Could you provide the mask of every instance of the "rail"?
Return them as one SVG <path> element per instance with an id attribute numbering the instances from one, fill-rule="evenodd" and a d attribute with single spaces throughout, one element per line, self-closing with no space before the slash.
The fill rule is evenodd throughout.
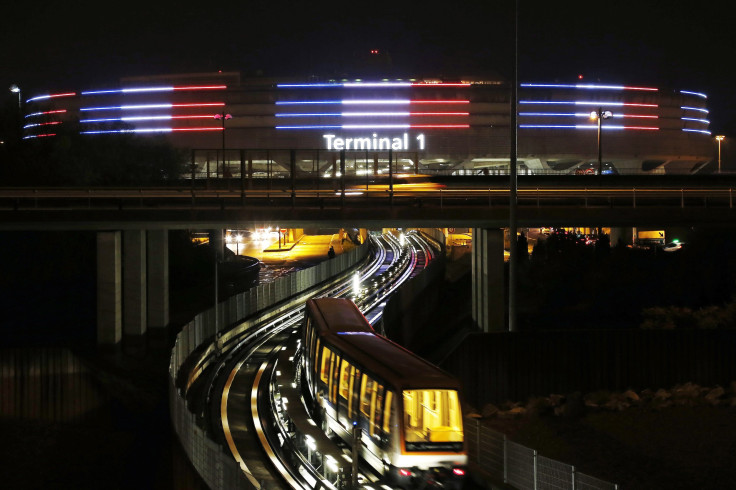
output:
<path id="1" fill-rule="evenodd" d="M 302 292 L 359 263 L 368 253 L 367 243 L 346 253 L 307 269 L 296 272 L 232 297 L 197 315 L 178 334 L 171 356 L 169 368 L 169 388 L 170 410 L 173 426 L 189 459 L 206 484 L 212 489 L 253 489 L 253 485 L 230 454 L 214 441 L 198 426 L 196 414 L 190 412 L 185 399 L 177 386 L 177 375 L 183 364 L 194 351 L 208 343 L 207 350 L 214 350 L 248 330 L 254 328 L 259 320 L 251 319 L 232 327 L 239 321 Z"/>

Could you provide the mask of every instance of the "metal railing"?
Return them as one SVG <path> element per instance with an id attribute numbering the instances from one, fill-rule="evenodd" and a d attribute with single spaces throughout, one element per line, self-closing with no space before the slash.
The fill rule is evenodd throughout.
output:
<path id="1" fill-rule="evenodd" d="M 226 489 L 247 489 L 260 488 L 260 484 L 250 475 L 245 473 L 229 452 L 210 438 L 197 422 L 197 415 L 189 411 L 186 400 L 177 387 L 177 376 L 182 365 L 195 350 L 208 343 L 205 354 L 218 348 L 247 331 L 254 328 L 260 320 L 256 317 L 234 325 L 242 320 L 303 292 L 356 265 L 367 256 L 369 246 L 367 242 L 361 246 L 307 269 L 298 271 L 234 296 L 195 316 L 179 333 L 171 354 L 169 369 L 169 387 L 170 411 L 174 429 L 189 459 L 206 484 L 213 490 Z"/>
<path id="2" fill-rule="evenodd" d="M 491 477 L 520 490 L 558 489 L 563 490 L 618 490 L 617 484 L 604 481 L 577 471 L 574 466 L 541 456 L 534 450 L 508 440 L 505 435 L 482 425 L 477 418 L 465 418 L 465 437 L 469 460 Z"/>

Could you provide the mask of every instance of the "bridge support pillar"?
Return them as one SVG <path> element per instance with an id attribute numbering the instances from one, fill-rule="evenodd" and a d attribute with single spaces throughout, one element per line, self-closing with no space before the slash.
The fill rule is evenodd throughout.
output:
<path id="1" fill-rule="evenodd" d="M 121 231 L 106 231 L 97 233 L 97 341 L 100 346 L 115 346 L 120 343 L 122 335 L 122 293 L 121 250 Z"/>
<path id="2" fill-rule="evenodd" d="M 505 319 L 504 270 L 504 229 L 487 229 L 473 228 L 472 233 L 472 318 L 483 332 L 506 331 Z"/>
<path id="3" fill-rule="evenodd" d="M 140 336 L 146 334 L 147 324 L 147 297 L 146 293 L 147 281 L 146 230 L 125 230 L 123 236 L 123 335 Z"/>
<path id="4" fill-rule="evenodd" d="M 147 231 L 146 236 L 147 268 L 147 294 L 148 298 L 147 315 L 148 326 L 152 329 L 160 329 L 168 327 L 169 323 L 169 263 L 168 230 L 161 229 Z"/>

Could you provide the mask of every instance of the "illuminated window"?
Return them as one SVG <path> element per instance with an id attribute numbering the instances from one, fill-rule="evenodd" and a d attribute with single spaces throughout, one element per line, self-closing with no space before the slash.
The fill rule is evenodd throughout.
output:
<path id="1" fill-rule="evenodd" d="M 362 413 L 368 417 L 370 417 L 370 413 L 371 403 L 373 396 L 375 388 L 376 383 L 371 379 L 368 376 L 364 375 L 362 379 L 361 390 L 361 402 L 360 409 Z"/>
<path id="2" fill-rule="evenodd" d="M 436 442 L 440 443 L 449 442 L 463 442 L 462 418 L 457 393 L 453 390 L 405 390 L 403 394 L 405 439 L 407 443 L 414 442 Z"/>
<path id="3" fill-rule="evenodd" d="M 381 419 L 382 414 L 381 409 L 383 401 L 384 388 L 381 384 L 374 383 L 374 390 L 372 394 L 371 405 L 370 436 L 377 436 L 378 430 L 381 426 L 382 418 Z"/>
<path id="4" fill-rule="evenodd" d="M 339 379 L 340 379 L 339 393 L 341 397 L 347 399 L 349 391 L 350 383 L 350 376 L 353 368 L 347 361 L 343 359 L 341 364 L 340 375 Z"/>
<path id="5" fill-rule="evenodd" d="M 386 397 L 384 413 L 383 428 L 384 433 L 390 433 L 390 425 L 391 405 L 393 393 L 390 391 L 386 391 Z"/>
<path id="6" fill-rule="evenodd" d="M 327 347 L 324 347 L 322 351 L 321 370 L 320 377 L 323 382 L 328 383 L 329 377 L 329 372 L 330 364 L 332 353 Z"/>

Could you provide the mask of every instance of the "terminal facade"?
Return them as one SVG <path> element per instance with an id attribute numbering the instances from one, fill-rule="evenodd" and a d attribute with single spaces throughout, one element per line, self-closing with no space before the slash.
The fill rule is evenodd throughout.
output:
<path id="1" fill-rule="evenodd" d="M 510 148 L 510 86 L 505 80 L 467 77 L 456 79 L 393 79 L 243 78 L 236 72 L 125 78 L 113 86 L 38 95 L 26 100 L 24 111 L 24 138 L 31 141 L 54 137 L 67 130 L 98 138 L 125 131 L 143 135 L 164 135 L 176 146 L 190 150 L 196 177 L 236 176 L 247 171 L 249 177 L 286 176 L 290 171 L 290 159 L 295 158 L 297 172 L 334 176 L 339 152 L 346 153 L 345 173 L 355 176 L 387 172 L 389 161 L 398 172 L 453 174 L 508 173 Z M 668 88 L 596 83 L 524 83 L 520 83 L 518 101 L 518 158 L 520 174 L 567 174 L 598 172 L 598 122 L 590 114 L 598 111 L 611 116 L 601 120 L 601 151 L 604 173 L 637 174 L 696 174 L 714 159 L 715 145 L 709 129 L 707 96 L 699 92 Z"/>

